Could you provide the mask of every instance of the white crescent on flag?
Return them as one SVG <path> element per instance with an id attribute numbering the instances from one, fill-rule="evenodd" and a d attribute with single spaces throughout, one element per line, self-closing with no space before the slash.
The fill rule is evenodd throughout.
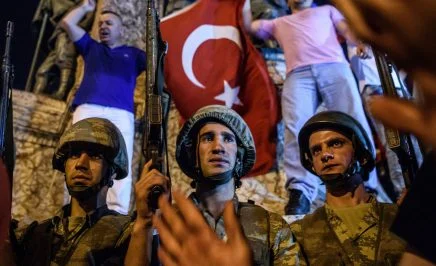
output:
<path id="1" fill-rule="evenodd" d="M 182 53 L 182 63 L 183 69 L 186 75 L 191 82 L 197 86 L 204 89 L 206 87 L 201 83 L 200 83 L 193 72 L 193 60 L 195 53 L 199 46 L 208 40 L 227 39 L 232 41 L 237 44 L 240 49 L 242 50 L 239 31 L 236 27 L 232 26 L 201 25 L 194 30 L 187 38 L 183 46 Z"/>

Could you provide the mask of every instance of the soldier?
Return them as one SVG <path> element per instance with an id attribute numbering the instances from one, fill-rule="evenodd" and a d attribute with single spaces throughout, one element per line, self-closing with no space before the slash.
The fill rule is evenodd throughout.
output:
<path id="1" fill-rule="evenodd" d="M 120 132 L 109 120 L 98 118 L 90 118 L 78 122 L 62 135 L 53 157 L 53 168 L 65 173 L 65 182 L 71 198 L 70 204 L 66 205 L 56 216 L 40 223 L 34 222 L 26 229 L 14 249 L 17 265 L 100 265 L 105 263 L 122 264 L 128 241 L 124 241 L 132 218 L 108 209 L 106 202 L 107 189 L 113 185 L 113 179 L 122 179 L 128 174 L 128 164 L 126 148 Z"/>
<path id="2" fill-rule="evenodd" d="M 372 114 L 386 125 L 416 135 L 423 143 L 436 148 L 436 87 L 436 51 L 433 46 L 436 39 L 436 33 L 433 28 L 436 16 L 430 10 L 436 9 L 436 2 L 431 0 L 413 1 L 397 1 L 383 2 L 375 0 L 359 1 L 335 0 L 335 2 L 348 19 L 356 34 L 375 47 L 388 54 L 396 64 L 402 67 L 412 76 L 417 85 L 421 101 L 403 101 L 390 97 L 372 97 L 369 108 Z M 402 260 L 401 265 L 436 265 L 436 256 L 434 242 L 436 235 L 436 213 L 434 201 L 434 189 L 436 185 L 435 168 L 436 157 L 433 151 L 427 155 L 409 191 L 400 207 L 399 212 L 391 230 L 407 241 L 409 246 Z M 385 21 L 390 23 L 379 23 L 375 25 L 372 21 Z"/>
<path id="3" fill-rule="evenodd" d="M 244 233 L 247 238 L 253 252 L 256 265 L 285 264 L 289 261 L 290 253 L 288 244 L 290 235 L 290 231 L 286 222 L 278 215 L 267 211 L 260 207 L 250 203 L 239 202 L 234 192 L 241 184 L 240 178 L 249 172 L 255 162 L 255 149 L 252 135 L 245 121 L 234 111 L 224 106 L 212 105 L 200 109 L 185 123 L 178 135 L 176 149 L 176 159 L 183 172 L 194 180 L 192 184 L 196 189 L 189 197 L 201 213 L 205 220 L 214 231 L 217 237 L 224 240 L 228 238 L 224 226 L 223 213 L 226 202 L 232 202 L 242 225 Z M 129 251 L 126 264 L 133 265 L 133 259 L 138 259 L 135 263 L 142 264 L 147 257 L 146 250 L 150 243 L 145 242 L 146 236 L 150 236 L 152 213 L 148 208 L 146 203 L 138 208 L 138 217 L 135 223 L 130 244 Z M 147 166 L 142 174 L 141 180 L 135 185 L 135 190 L 141 190 L 147 193 L 152 186 L 158 184 L 167 188 L 167 197 L 169 193 L 168 186 L 169 180 L 156 170 L 148 171 Z M 147 201 L 147 195 L 143 194 L 143 203 Z M 138 198 L 136 202 L 142 202 Z M 137 248 L 133 252 L 133 247 Z"/>
<path id="4" fill-rule="evenodd" d="M 313 0 L 288 0 L 288 4 L 293 14 L 270 20 L 263 19 L 252 21 L 250 9 L 250 1 L 246 1 L 243 11 L 244 23 L 246 29 L 252 34 L 263 39 L 275 39 L 283 49 L 286 63 L 286 76 L 281 97 L 282 116 L 284 123 L 284 168 L 287 180 L 285 186 L 289 193 L 289 200 L 285 208 L 285 214 L 290 215 L 307 214 L 310 210 L 311 203 L 316 199 L 319 183 L 318 178 L 307 171 L 301 166 L 299 157 L 297 136 L 303 124 L 314 114 L 321 104 L 328 110 L 344 111 L 359 121 L 368 134 L 372 134 L 366 118 L 361 99 L 354 77 L 338 40 L 338 34 L 342 35 L 346 40 L 357 45 L 359 50 L 359 55 L 363 58 L 367 58 L 367 47 L 358 41 L 349 30 L 348 24 L 335 7 L 328 5 L 313 7 Z M 376 186 L 378 182 L 376 172 L 374 170 L 365 184 L 370 189 L 377 190 L 379 198 L 384 198 L 389 201 L 381 187 Z M 373 141 L 371 137 L 371 144 L 374 148 Z"/>
<path id="5" fill-rule="evenodd" d="M 399 260 L 405 248 L 405 243 L 399 238 L 390 232 L 389 228 L 397 212 L 397 206 L 393 204 L 378 203 L 374 197 L 366 192 L 362 182 L 367 181 L 369 172 L 374 168 L 374 156 L 368 136 L 362 126 L 352 117 L 344 113 L 334 111 L 320 112 L 307 121 L 301 130 L 298 137 L 301 158 L 301 162 L 305 169 L 318 176 L 325 183 L 327 192 L 325 205 L 302 219 L 290 225 L 299 249 L 299 259 L 313 265 L 374 265 L 395 265 Z"/>

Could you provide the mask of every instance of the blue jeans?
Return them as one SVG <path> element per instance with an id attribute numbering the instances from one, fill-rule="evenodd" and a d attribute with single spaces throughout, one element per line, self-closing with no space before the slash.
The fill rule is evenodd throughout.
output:
<path id="1" fill-rule="evenodd" d="M 324 63 L 300 67 L 290 72 L 285 81 L 281 100 L 282 108 L 282 114 L 285 126 L 284 166 L 287 179 L 286 186 L 288 190 L 293 189 L 301 190 L 306 197 L 311 201 L 315 200 L 320 179 L 304 169 L 300 161 L 299 147 L 297 142 L 298 134 L 305 122 L 315 114 L 317 109 L 322 102 L 325 109 L 330 110 L 341 111 L 350 115 L 360 122 L 370 138 L 374 148 L 374 146 L 369 125 L 366 118 L 357 85 L 350 68 L 347 63 Z M 371 172 L 370 177 L 365 186 L 376 189 L 378 182 L 375 170 Z"/>

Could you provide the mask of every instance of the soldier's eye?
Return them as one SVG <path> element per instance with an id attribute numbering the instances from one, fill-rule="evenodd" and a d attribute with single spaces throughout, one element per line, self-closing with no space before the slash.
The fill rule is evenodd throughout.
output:
<path id="1" fill-rule="evenodd" d="M 311 149 L 311 152 L 312 156 L 317 156 L 321 153 L 321 149 L 319 147 L 315 147 Z"/>
<path id="2" fill-rule="evenodd" d="M 76 151 L 72 151 L 71 153 L 70 151 L 69 157 L 75 159 L 79 158 L 81 153 Z"/>
<path id="3" fill-rule="evenodd" d="M 103 155 L 101 154 L 95 154 L 91 156 L 90 155 L 91 159 L 96 160 L 98 160 L 103 159 Z"/>
<path id="4" fill-rule="evenodd" d="M 333 142 L 332 140 L 331 146 L 337 148 L 342 147 L 344 143 L 344 141 L 340 140 L 334 140 Z"/>
<path id="5" fill-rule="evenodd" d="M 235 137 L 233 135 L 229 135 L 225 134 L 223 139 L 225 140 L 223 141 L 230 143 L 235 142 Z"/>
<path id="6" fill-rule="evenodd" d="M 93 160 L 98 160 L 103 159 L 103 154 L 101 152 L 93 151 L 89 151 L 87 152 L 86 152 L 89 157 Z"/>
<path id="7" fill-rule="evenodd" d="M 201 141 L 204 142 L 209 142 L 213 141 L 213 135 L 209 134 L 205 134 L 207 135 L 203 135 L 201 138 Z"/>

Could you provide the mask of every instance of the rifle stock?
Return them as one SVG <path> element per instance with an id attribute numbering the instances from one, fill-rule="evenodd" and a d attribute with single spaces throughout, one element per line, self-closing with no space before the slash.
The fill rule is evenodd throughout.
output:
<path id="1" fill-rule="evenodd" d="M 402 133 L 396 129 L 390 128 L 385 126 L 385 131 L 387 143 L 389 147 L 397 156 L 401 167 L 406 188 L 409 188 L 415 177 L 418 167 L 417 160 L 413 149 L 411 137 L 409 134 Z M 393 64 L 389 60 L 386 54 L 376 50 L 373 50 L 375 59 L 381 82 L 382 87 L 385 95 L 394 98 L 400 98 L 397 92 L 391 73 L 395 69 Z"/>
<path id="2" fill-rule="evenodd" d="M 167 170 L 165 166 L 166 147 L 164 110 L 162 101 L 164 96 L 163 87 L 163 67 L 164 59 L 167 49 L 167 44 L 161 38 L 159 27 L 159 19 L 154 4 L 154 0 L 148 0 L 146 28 L 146 47 L 147 61 L 146 84 L 146 104 L 144 120 L 145 128 L 143 145 L 142 150 L 146 161 L 152 160 L 152 164 L 150 169 L 156 169 L 167 176 Z M 163 192 L 163 188 L 159 186 L 154 186 L 149 195 L 149 204 L 152 210 L 157 210 L 157 199 Z"/>
<path id="3" fill-rule="evenodd" d="M 1 79 L 2 83 L 0 105 L 0 214 L 0 253 L 2 252 L 4 244 L 8 238 L 9 226 L 11 218 L 12 188 L 12 180 L 15 159 L 13 139 L 12 114 L 12 88 L 14 73 L 13 65 L 10 62 L 10 53 L 11 41 L 13 33 L 13 22 L 9 21 L 7 22 L 5 51 L 3 56 L 1 72 Z M 5 254 L 0 254 L 1 257 Z"/>

